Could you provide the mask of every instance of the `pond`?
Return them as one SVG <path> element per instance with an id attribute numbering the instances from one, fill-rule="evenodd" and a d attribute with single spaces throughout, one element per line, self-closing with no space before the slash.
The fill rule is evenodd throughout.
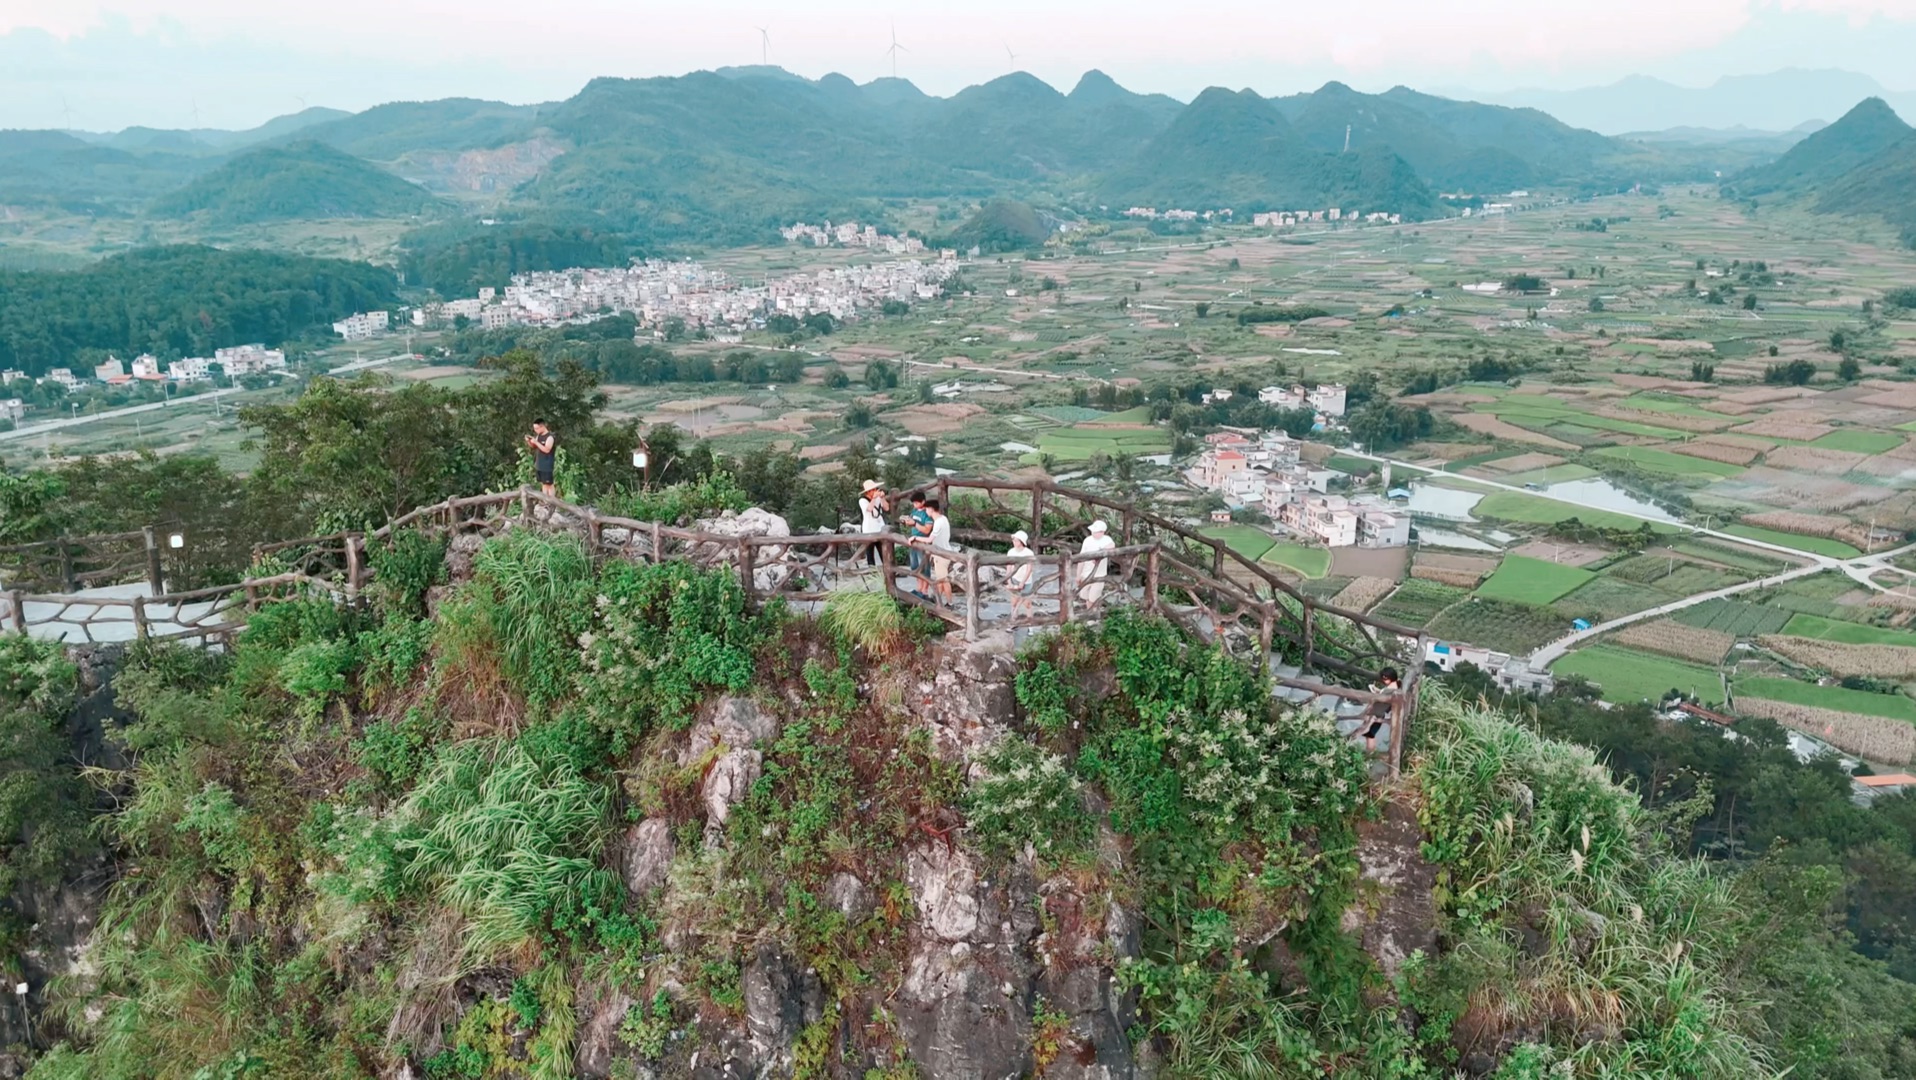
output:
<path id="1" fill-rule="evenodd" d="M 1482 492 L 1461 490 L 1425 483 L 1413 483 L 1407 506 L 1414 515 L 1427 515 L 1461 521 L 1475 520 L 1469 511 L 1483 498 Z"/>
<path id="2" fill-rule="evenodd" d="M 1632 514 L 1657 520 L 1669 522 L 1678 520 L 1659 507 L 1634 496 L 1601 478 L 1592 478 L 1549 484 L 1542 489 L 1542 494 L 1580 505 Z"/>

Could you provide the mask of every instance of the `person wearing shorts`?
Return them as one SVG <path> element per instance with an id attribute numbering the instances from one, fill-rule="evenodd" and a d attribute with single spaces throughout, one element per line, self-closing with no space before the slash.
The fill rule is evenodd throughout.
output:
<path id="1" fill-rule="evenodd" d="M 1372 704 L 1368 714 L 1370 722 L 1361 732 L 1366 744 L 1366 753 L 1376 753 L 1375 741 L 1383 726 L 1391 718 L 1392 706 L 1389 701 L 1380 701 Z M 1375 688 L 1380 692 L 1395 694 L 1399 687 L 1400 677 L 1395 668 L 1387 667 L 1380 672 L 1381 685 Z"/>
<path id="2" fill-rule="evenodd" d="M 930 591 L 926 573 L 926 558 L 918 541 L 929 536 L 932 526 L 932 519 L 926 507 L 926 499 L 922 492 L 915 492 L 910 497 L 911 508 L 900 520 L 908 540 L 908 565 L 914 577 L 914 590 L 921 596 Z"/>
<path id="3" fill-rule="evenodd" d="M 890 504 L 882 487 L 877 480 L 868 480 L 863 483 L 862 493 L 858 501 L 860 516 L 860 532 L 864 535 L 875 535 L 885 532 L 885 514 L 890 510 Z M 880 564 L 880 545 L 875 540 L 865 547 L 864 558 L 867 566 L 876 567 Z"/>
<path id="4" fill-rule="evenodd" d="M 555 495 L 556 436 L 551 432 L 543 419 L 533 421 L 533 434 L 525 437 L 524 442 L 533 452 L 536 478 L 544 494 L 549 497 Z"/>
<path id="5" fill-rule="evenodd" d="M 938 553 L 955 553 L 956 549 L 951 540 L 950 519 L 944 514 L 940 503 L 936 500 L 926 500 L 924 506 L 931 520 L 931 527 L 926 537 L 922 541 L 927 549 L 931 583 L 940 603 L 950 607 L 952 603 L 952 591 L 950 573 L 953 560 L 950 554 Z"/>

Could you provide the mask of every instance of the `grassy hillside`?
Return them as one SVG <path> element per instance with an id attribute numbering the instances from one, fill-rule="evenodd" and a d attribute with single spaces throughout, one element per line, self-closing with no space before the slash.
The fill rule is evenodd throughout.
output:
<path id="1" fill-rule="evenodd" d="M 422 189 L 362 160 L 310 139 L 281 147 L 264 147 L 242 153 L 180 189 L 153 202 L 149 212 L 166 218 L 202 214 L 215 223 L 233 225 L 295 219 L 400 217 L 431 213 L 442 204 Z"/>
<path id="2" fill-rule="evenodd" d="M 1838 182 L 1910 136 L 1912 129 L 1880 98 L 1867 98 L 1836 122 L 1808 136 L 1774 162 L 1736 176 L 1730 185 L 1741 196 L 1805 194 Z"/>

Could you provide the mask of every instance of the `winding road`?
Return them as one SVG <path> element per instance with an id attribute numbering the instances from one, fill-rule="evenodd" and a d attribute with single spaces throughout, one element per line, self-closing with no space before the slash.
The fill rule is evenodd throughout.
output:
<path id="1" fill-rule="evenodd" d="M 1544 669 L 1575 647 L 1614 630 L 1641 621 L 1658 618 L 1692 606 L 1832 570 L 1841 572 L 1863 586 L 1877 592 L 1891 592 L 1890 588 L 1873 580 L 1873 576 L 1886 570 L 1915 578 L 1916 574 L 1891 565 L 1887 560 L 1916 549 L 1916 543 L 1851 559 L 1841 559 L 1674 520 L 1611 508 L 1473 476 L 1461 478 L 1474 485 L 1522 494 L 1645 521 L 1747 547 L 1769 551 L 1801 563 L 1790 570 L 1759 579 L 1692 595 L 1663 605 L 1596 624 L 1586 630 L 1572 632 L 1537 649 L 1529 656 L 1532 669 Z M 1423 473 L 1432 472 L 1422 465 L 1347 449 L 1348 455 Z"/>

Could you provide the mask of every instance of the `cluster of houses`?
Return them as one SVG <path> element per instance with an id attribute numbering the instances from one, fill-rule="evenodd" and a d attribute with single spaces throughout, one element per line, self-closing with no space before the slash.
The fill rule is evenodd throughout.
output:
<path id="1" fill-rule="evenodd" d="M 1259 509 L 1277 525 L 1305 539 L 1329 547 L 1400 547 L 1409 543 L 1410 515 L 1385 501 L 1331 494 L 1330 483 L 1341 474 L 1303 460 L 1299 441 L 1278 430 L 1255 436 L 1226 430 L 1206 436 L 1206 446 L 1187 476 L 1194 485 L 1219 495 L 1229 507 Z M 1229 509 L 1218 513 L 1228 521 Z"/>
<path id="2" fill-rule="evenodd" d="M 1507 691 L 1548 695 L 1554 687 L 1554 679 L 1547 670 L 1532 668 L 1527 657 L 1458 642 L 1433 641 L 1425 642 L 1424 661 L 1445 672 L 1453 671 L 1458 665 L 1469 663 L 1488 674 L 1498 686 Z"/>
<path id="3" fill-rule="evenodd" d="M 729 340 L 781 313 L 801 318 L 823 312 L 842 320 L 886 301 L 920 302 L 935 299 L 958 269 L 957 253 L 945 250 L 934 260 L 901 260 L 879 264 L 828 268 L 747 284 L 691 261 L 647 260 L 616 268 L 579 268 L 514 275 L 503 292 L 485 287 L 476 297 L 432 302 L 409 312 L 414 326 L 435 327 L 461 319 L 488 330 L 517 325 L 551 325 L 628 312 L 637 315 L 640 325 L 658 333 L 674 319 L 689 329 L 708 329 L 720 340 Z M 362 328 L 348 320 L 334 327 L 349 339 Z"/>
<path id="4" fill-rule="evenodd" d="M 1232 210 L 1228 208 L 1200 211 L 1184 209 L 1169 209 L 1161 211 L 1151 207 L 1134 206 L 1122 211 L 1123 216 L 1136 219 L 1177 221 L 1216 220 L 1231 220 L 1234 215 Z"/>
<path id="5" fill-rule="evenodd" d="M 358 313 L 333 324 L 332 329 L 347 341 L 355 341 L 364 340 L 386 331 L 389 327 L 390 316 L 388 312 L 382 311 Z"/>
<path id="6" fill-rule="evenodd" d="M 861 247 L 890 254 L 914 254 L 925 251 L 924 241 L 912 236 L 896 236 L 882 233 L 873 225 L 860 226 L 857 222 L 848 222 L 835 225 L 827 219 L 822 227 L 800 222 L 780 230 L 786 241 L 796 243 L 809 243 L 816 247 Z"/>
<path id="7" fill-rule="evenodd" d="M 124 387 L 139 383 L 187 383 L 210 380 L 216 365 L 228 378 L 269 373 L 285 369 L 287 364 L 284 351 L 266 348 L 262 343 L 216 349 L 213 357 L 190 357 L 163 362 L 151 354 L 142 354 L 128 363 L 112 356 L 94 367 L 90 379 L 68 368 L 53 368 L 38 380 L 30 380 L 21 370 L 0 370 L 0 388 L 20 380 L 59 385 L 69 392 L 79 391 L 91 383 L 112 387 Z M 24 407 L 17 398 L 0 402 L 0 419 L 19 420 Z"/>
<path id="8" fill-rule="evenodd" d="M 1401 224 L 1401 215 L 1397 213 L 1349 211 L 1334 207 L 1322 210 L 1303 210 L 1260 212 L 1253 215 L 1253 225 L 1257 227 L 1283 228 L 1314 222 L 1360 222 L 1376 224 Z"/>

